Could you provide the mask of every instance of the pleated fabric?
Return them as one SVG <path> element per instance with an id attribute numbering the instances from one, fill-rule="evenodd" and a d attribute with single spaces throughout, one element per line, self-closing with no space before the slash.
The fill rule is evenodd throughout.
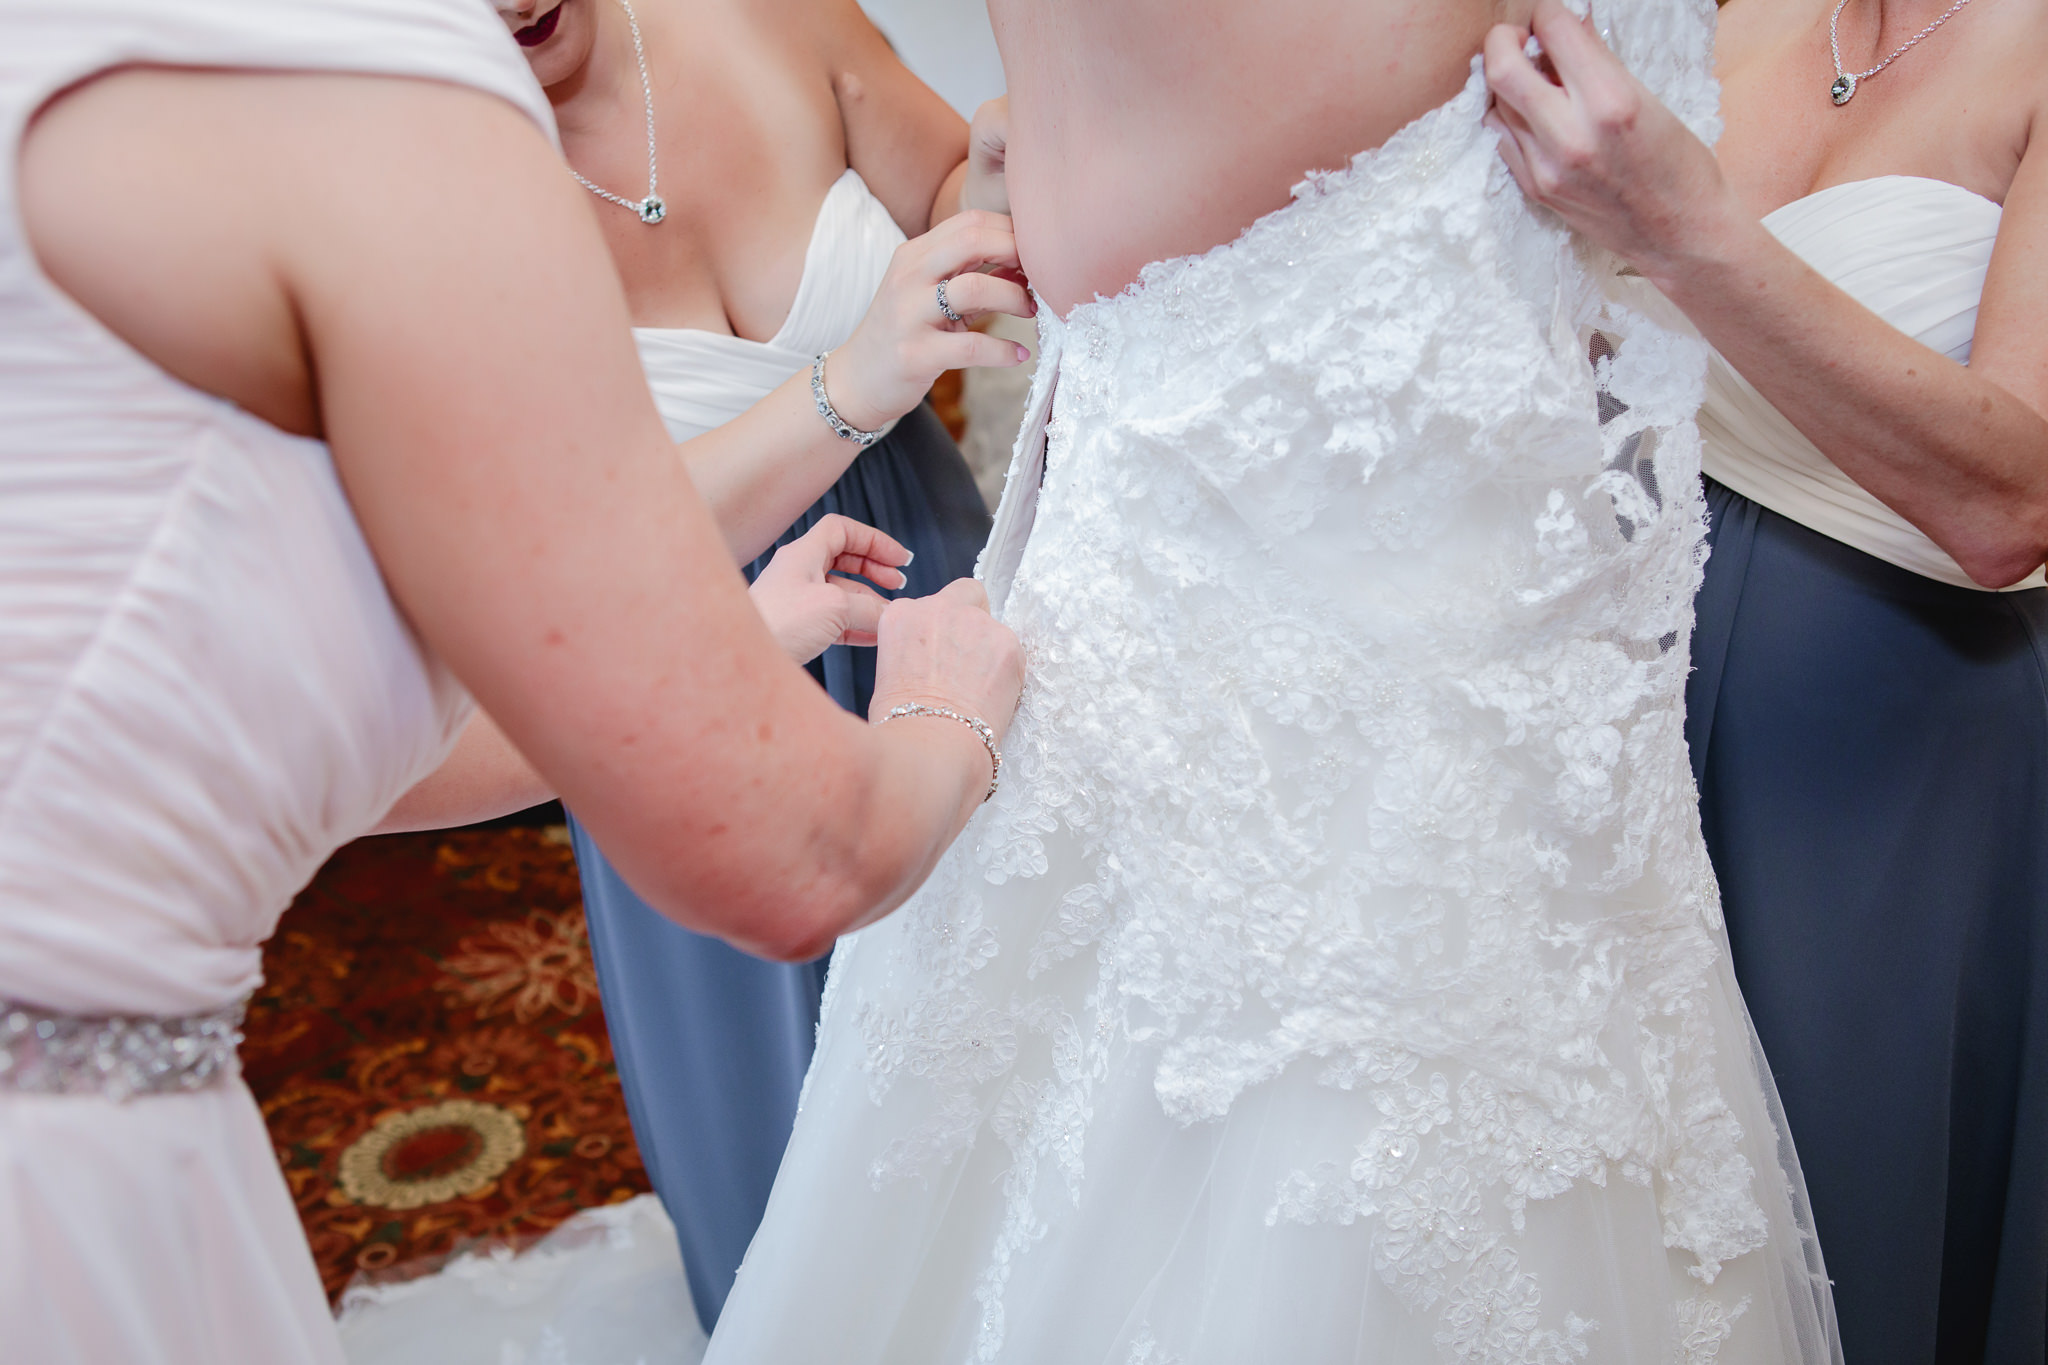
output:
<path id="1" fill-rule="evenodd" d="M 1913 176 L 1884 176 L 1837 184 L 1784 205 L 1765 217 L 1764 226 L 1826 278 L 1895 327 L 1950 360 L 1969 363 L 1978 309 L 2002 220 L 2002 206 L 1954 183 Z M 1962 588 L 1978 587 L 1954 560 L 1919 529 L 1854 481 L 1717 353 L 1710 358 L 1705 398 L 1699 418 L 1706 475 L 1794 520 L 1889 563 Z M 2048 575 L 2038 569 L 2016 588 L 2043 587 Z"/>
<path id="2" fill-rule="evenodd" d="M 160 371 L 45 278 L 21 228 L 14 165 L 27 122 L 58 90 L 124 65 L 408 76 L 463 85 L 509 101 L 552 139 L 551 110 L 498 16 L 475 0 L 19 0 L 5 7 L 0 55 L 0 1007 L 128 1017 L 208 1014 L 231 1006 L 260 980 L 261 948 L 293 896 L 337 847 L 363 833 L 443 758 L 470 710 L 461 684 L 421 643 L 391 599 L 323 443 L 292 437 Z M 341 1353 L 317 1274 L 260 1115 L 246 1087 L 230 1074 L 203 1091 L 126 1099 L 0 1091 L 0 1360 L 41 1365 L 339 1365 Z"/>

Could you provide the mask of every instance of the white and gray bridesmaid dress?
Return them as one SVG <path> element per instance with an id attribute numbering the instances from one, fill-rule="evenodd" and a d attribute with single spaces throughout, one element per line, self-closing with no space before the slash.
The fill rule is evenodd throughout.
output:
<path id="1" fill-rule="evenodd" d="M 1858 1365 L 2040 1361 L 2048 1356 L 2048 593 L 2039 570 L 2013 591 L 1984 591 L 1926 536 L 1851 480 L 1717 356 L 1700 419 L 1713 543 L 1699 600 L 1686 721 L 1707 845 L 1719 877 L 1737 975 L 1782 1095 L 1834 1288 L 1846 1358 Z M 1815 268 L 1895 326 L 1955 360 L 1968 362 L 1981 292 L 1999 228 L 2001 207 L 1949 182 L 1887 176 L 1835 186 L 1780 208 L 1765 223 Z"/>

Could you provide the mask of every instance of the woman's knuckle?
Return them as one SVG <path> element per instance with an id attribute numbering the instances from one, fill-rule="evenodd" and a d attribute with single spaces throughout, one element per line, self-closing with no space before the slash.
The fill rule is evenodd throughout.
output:
<path id="1" fill-rule="evenodd" d="M 1600 131 L 1610 136 L 1630 132 L 1641 116 L 1641 102 L 1633 91 L 1623 91 L 1603 98 L 1589 108 L 1595 124 Z"/>

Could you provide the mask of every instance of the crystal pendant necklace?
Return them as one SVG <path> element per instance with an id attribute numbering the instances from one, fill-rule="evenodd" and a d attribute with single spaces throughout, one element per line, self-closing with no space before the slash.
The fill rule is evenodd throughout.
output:
<path id="1" fill-rule="evenodd" d="M 1854 96 L 1862 82 L 1876 75 L 1932 33 L 1967 4 L 1970 0 L 1957 0 L 1945 11 L 1874 67 L 1859 73 L 1850 73 L 1843 68 L 1838 39 L 1839 18 L 1848 0 L 1838 0 L 1833 12 L 1830 25 L 1830 42 L 1836 76 L 1830 88 L 1831 101 L 1838 107 L 1846 105 Z"/>
<path id="2" fill-rule="evenodd" d="M 658 194 L 654 111 L 642 38 L 634 12 L 628 0 L 618 0 L 628 20 L 643 90 L 648 154 L 648 190 L 645 198 L 635 201 L 603 189 L 571 168 L 571 173 L 581 185 L 600 198 L 635 212 L 642 222 L 651 226 L 662 222 L 666 212 L 665 204 Z"/>

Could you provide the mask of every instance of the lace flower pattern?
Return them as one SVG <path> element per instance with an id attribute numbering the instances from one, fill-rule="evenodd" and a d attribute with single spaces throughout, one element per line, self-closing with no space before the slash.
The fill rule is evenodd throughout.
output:
<path id="1" fill-rule="evenodd" d="M 1693 1296 L 1666 1311 L 1672 1360 L 1711 1361 L 1738 1309 L 1712 1297 L 1721 1269 L 1767 1241 L 1753 1145 L 1722 1087 L 1747 1042 L 1728 1036 L 1715 886 L 1703 849 L 1680 721 L 1693 596 L 1704 557 L 1696 430 L 1705 349 L 1626 303 L 1613 268 L 1524 206 L 1480 122 L 1487 96 L 1476 71 L 1464 93 L 1211 254 L 1152 266 L 1127 294 L 1040 322 L 1058 396 L 1033 534 L 1003 609 L 1032 665 L 1003 788 L 904 911 L 841 949 L 823 1030 L 859 1037 L 868 1103 L 897 1115 L 889 1140 L 864 1156 L 874 1191 L 951 1179 L 964 1160 L 998 1149 L 1000 1215 L 956 1245 L 975 1247 L 973 1361 L 1006 1359 L 1012 1280 L 1083 1201 L 1116 1081 L 1142 1075 L 1160 1115 L 1182 1129 L 1227 1123 L 1249 1097 L 1292 1077 L 1323 1095 L 1330 1141 L 1289 1158 L 1262 1195 L 1264 1229 L 1348 1227 L 1370 1238 L 1370 1271 L 1441 1361 L 1572 1365 L 1601 1340 L 1602 1324 L 1555 1294 L 1529 1229 L 1555 1200 L 1629 1188 L 1655 1213 L 1643 1256 L 1678 1256 Z M 1713 131 L 1705 0 L 1595 5 L 1612 41 L 1697 128 Z M 1188 1353 L 1157 1312 L 1118 1357 L 1150 1362 Z"/>

